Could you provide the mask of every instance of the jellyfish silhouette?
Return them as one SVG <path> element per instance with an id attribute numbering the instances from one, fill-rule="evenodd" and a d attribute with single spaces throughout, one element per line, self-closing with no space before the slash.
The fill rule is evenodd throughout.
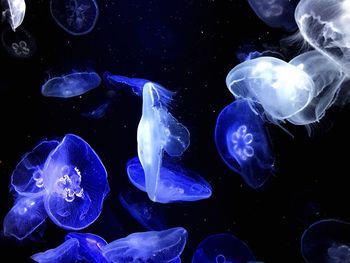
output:
<path id="1" fill-rule="evenodd" d="M 50 8 L 52 16 L 58 25 L 63 29 L 70 34 L 75 35 L 83 35 L 87 34 L 92 31 L 97 21 L 99 13 L 99 9 L 95 0 L 50 0 Z"/>
<path id="2" fill-rule="evenodd" d="M 239 263 L 256 262 L 253 254 L 249 247 L 242 241 L 236 237 L 230 234 L 217 234 L 208 237 L 201 242 L 198 246 L 192 258 L 192 263 Z"/>
<path id="3" fill-rule="evenodd" d="M 7 20 L 11 27 L 13 31 L 14 31 L 20 26 L 23 21 L 25 14 L 26 9 L 26 5 L 24 0 L 1 0 L 1 6 L 6 10 L 2 12 L 2 20 Z"/>
<path id="4" fill-rule="evenodd" d="M 224 108 L 218 116 L 215 131 L 215 140 L 216 146 L 221 157 L 228 167 L 232 170 L 240 174 L 246 183 L 251 187 L 255 189 L 262 187 L 274 172 L 274 156 L 270 146 L 270 140 L 261 118 L 256 112 L 252 111 L 251 105 L 247 100 L 239 99 Z"/>
<path id="5" fill-rule="evenodd" d="M 301 239 L 301 250 L 303 257 L 307 263 L 346 263 L 350 262 L 350 223 L 334 219 L 328 219 L 324 220 L 321 220 L 314 223 L 305 230 Z"/>
<path id="6" fill-rule="evenodd" d="M 8 236 L 13 236 L 19 239 L 23 239 L 30 235 L 35 229 L 43 223 L 47 216 L 57 225 L 63 228 L 75 230 L 82 229 L 90 225 L 97 219 L 101 212 L 104 199 L 109 191 L 106 171 L 100 159 L 91 147 L 81 138 L 72 134 L 67 134 L 60 142 L 54 141 L 43 141 L 30 152 L 25 155 L 19 163 L 13 173 L 11 179 L 11 186 L 17 196 L 16 201 L 14 206 L 6 216 L 4 222 L 4 234 Z"/>

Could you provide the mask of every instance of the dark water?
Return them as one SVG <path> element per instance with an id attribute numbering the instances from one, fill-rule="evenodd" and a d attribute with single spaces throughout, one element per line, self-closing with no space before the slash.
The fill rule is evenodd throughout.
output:
<path id="1" fill-rule="evenodd" d="M 27 13 L 21 28 L 31 33 L 36 42 L 36 52 L 32 58 L 26 60 L 13 58 L 7 54 L 5 49 L 0 48 L 0 107 L 1 121 L 0 154 L 1 216 L 2 220 L 12 206 L 13 200 L 8 190 L 10 176 L 21 156 L 44 138 L 62 137 L 67 133 L 74 133 L 85 139 L 99 155 L 107 168 L 111 190 L 105 203 L 103 213 L 93 225 L 81 231 L 95 233 L 110 241 L 134 232 L 144 231 L 141 225 L 131 219 L 119 204 L 118 195 L 121 190 L 133 187 L 127 179 L 125 167 L 127 161 L 136 155 L 136 130 L 141 114 L 141 100 L 125 92 L 114 94 L 113 103 L 104 117 L 98 120 L 83 118 L 80 114 L 102 101 L 107 95 L 102 87 L 80 97 L 69 99 L 46 98 L 41 95 L 40 88 L 47 78 L 75 70 L 94 70 L 101 75 L 106 69 L 115 74 L 147 78 L 177 92 L 171 111 L 191 131 L 191 145 L 182 157 L 182 161 L 185 166 L 197 171 L 210 182 L 213 188 L 213 196 L 207 200 L 190 203 L 165 205 L 168 227 L 183 226 L 189 231 L 189 239 L 182 257 L 183 262 L 189 262 L 196 247 L 206 236 L 218 233 L 231 233 L 247 243 L 259 260 L 266 262 L 303 262 L 300 252 L 300 238 L 305 228 L 316 220 L 326 218 L 336 218 L 349 221 L 348 150 L 350 146 L 348 119 L 350 113 L 348 107 L 342 110 L 332 109 L 318 128 L 318 136 L 310 139 L 302 127 L 286 125 L 295 136 L 291 137 L 276 127 L 271 126 L 271 137 L 276 155 L 276 174 L 269 187 L 259 192 L 248 188 L 238 175 L 228 169 L 218 155 L 214 141 L 214 127 L 219 112 L 234 99 L 225 86 L 225 78 L 230 69 L 238 63 L 235 54 L 243 44 L 253 44 L 261 47 L 266 43 L 273 46 L 285 35 L 282 31 L 268 28 L 258 19 L 245 1 L 160 1 L 98 1 L 100 8 L 100 16 L 95 28 L 90 34 L 83 36 L 71 36 L 58 27 L 50 15 L 48 1 L 27 0 Z M 12 262 L 27 262 L 32 254 L 49 249 L 61 244 L 67 231 L 59 228 L 48 219 L 42 240 L 17 242 L 11 239 L 1 238 L 2 257 L 9 256 Z M 1 31 L 7 30 L 3 22 Z"/>

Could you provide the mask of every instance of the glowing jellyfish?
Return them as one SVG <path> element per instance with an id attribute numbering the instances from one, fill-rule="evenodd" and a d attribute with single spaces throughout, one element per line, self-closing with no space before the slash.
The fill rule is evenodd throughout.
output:
<path id="1" fill-rule="evenodd" d="M 93 72 L 77 72 L 69 74 L 60 77 L 56 77 L 52 78 L 45 82 L 41 89 L 42 96 L 50 97 L 69 98 L 81 95 L 99 86 L 101 82 L 101 79 L 97 73 Z"/>
<path id="2" fill-rule="evenodd" d="M 187 239 L 187 231 L 183 228 L 178 227 L 160 231 L 154 231 L 134 233 L 124 238 L 119 239 L 112 242 L 102 248 L 103 254 L 108 261 L 117 263 L 122 262 L 148 262 L 167 263 L 178 259 L 184 249 Z"/>
<path id="3" fill-rule="evenodd" d="M 211 186 L 204 179 L 194 172 L 183 168 L 179 165 L 171 162 L 167 160 L 163 160 L 163 163 L 159 173 L 159 178 L 157 182 L 157 190 L 155 194 L 155 201 L 162 203 L 166 203 L 186 201 L 195 201 L 205 199 L 210 197 L 212 193 Z M 127 163 L 127 173 L 132 184 L 142 191 L 146 192 L 145 173 L 139 160 L 136 156 Z"/>
<path id="4" fill-rule="evenodd" d="M 263 108 L 267 117 L 275 123 L 282 121 L 296 114 L 307 106 L 314 96 L 315 90 L 313 80 L 301 69 L 276 58 L 270 57 L 261 57 L 255 59 L 249 60 L 239 64 L 230 71 L 226 79 L 226 84 L 231 93 L 237 98 L 244 98 L 253 103 L 259 103 Z"/>
<path id="5" fill-rule="evenodd" d="M 159 204 L 152 202 L 143 195 L 145 194 L 138 191 L 123 191 L 119 196 L 120 203 L 129 213 L 133 218 L 148 230 L 158 231 L 163 230 L 167 228 L 166 226 L 164 212 Z"/>
<path id="6" fill-rule="evenodd" d="M 32 57 L 35 53 L 37 48 L 36 41 L 29 32 L 22 28 L 18 28 L 15 32 L 9 28 L 5 28 L 1 34 L 1 41 L 2 45 L 6 51 L 9 55 L 15 58 L 24 59 L 28 59 Z"/>
<path id="7" fill-rule="evenodd" d="M 219 154 L 228 167 L 241 175 L 245 182 L 251 187 L 255 189 L 263 186 L 273 173 L 274 169 L 274 156 L 270 146 L 270 141 L 262 119 L 257 113 L 252 111 L 251 106 L 247 100 L 239 99 L 229 105 L 222 110 L 218 117 L 215 130 L 215 141 Z"/>
<path id="8" fill-rule="evenodd" d="M 304 232 L 301 239 L 301 251 L 304 258 L 307 263 L 346 263 L 350 262 L 350 224 L 346 222 L 334 219 L 329 219 L 316 222 L 310 226 Z"/>
<path id="9" fill-rule="evenodd" d="M 217 234 L 208 237 L 201 242 L 198 246 L 192 258 L 192 263 L 239 263 L 256 262 L 253 254 L 249 247 L 242 241 L 236 237 L 230 234 Z"/>
<path id="10" fill-rule="evenodd" d="M 11 177 L 11 184 L 14 191 L 19 195 L 14 206 L 7 215 L 4 221 L 4 233 L 8 236 L 14 236 L 18 239 L 26 238 L 29 235 L 44 221 L 47 216 L 56 224 L 61 227 L 67 229 L 82 229 L 93 223 L 101 213 L 103 201 L 109 190 L 106 171 L 100 159 L 91 147 L 81 138 L 72 134 L 67 134 L 61 142 L 53 141 L 43 141 L 30 152 L 25 155 L 17 166 Z"/>
<path id="11" fill-rule="evenodd" d="M 110 88 L 119 89 L 125 86 L 129 89 L 131 88 L 134 93 L 139 96 L 142 96 L 143 86 L 149 81 L 145 79 L 139 78 L 131 78 L 119 75 L 112 75 L 110 72 L 106 71 L 103 75 L 104 83 L 107 84 Z"/>
<path id="12" fill-rule="evenodd" d="M 301 0 L 297 6 L 295 13 L 295 19 L 298 25 L 300 32 L 304 39 L 316 49 L 334 60 L 348 76 L 350 72 L 349 66 L 350 64 L 350 30 L 348 25 L 350 21 L 350 0 L 321 0 L 315 1 L 305 0 Z"/>
<path id="13" fill-rule="evenodd" d="M 99 119 L 105 116 L 110 105 L 110 101 L 105 101 L 107 102 L 104 102 L 96 108 L 90 111 L 82 113 L 81 115 L 84 117 L 90 118 L 93 119 Z"/>
<path id="14" fill-rule="evenodd" d="M 267 1 L 255 0 L 248 0 L 248 2 L 258 17 L 265 23 L 269 26 L 275 28 L 281 28 L 287 31 L 293 31 L 297 29 L 297 26 L 294 17 L 294 13 L 298 0 L 271 0 Z"/>
<path id="15" fill-rule="evenodd" d="M 23 21 L 25 14 L 26 9 L 26 5 L 24 0 L 1 0 L 1 4 L 2 6 L 5 10 L 2 14 L 2 18 L 7 20 L 11 27 L 14 32 L 18 26 L 19 27 Z"/>
<path id="16" fill-rule="evenodd" d="M 58 25 L 63 29 L 70 34 L 75 35 L 84 35 L 92 31 L 97 21 L 99 13 L 99 9 L 95 0 L 50 0 L 50 8 L 52 16 Z"/>

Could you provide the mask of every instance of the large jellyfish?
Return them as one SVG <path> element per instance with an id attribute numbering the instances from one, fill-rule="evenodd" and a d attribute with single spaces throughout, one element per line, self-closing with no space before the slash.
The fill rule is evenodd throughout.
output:
<path id="1" fill-rule="evenodd" d="M 25 14 L 26 9 L 26 5 L 24 0 L 1 0 L 1 6 L 6 10 L 2 12 L 2 20 L 7 20 L 11 27 L 14 32 L 18 26 L 19 27 L 23 21 Z"/>
<path id="2" fill-rule="evenodd" d="M 84 35 L 92 31 L 98 19 L 99 11 L 97 4 L 95 0 L 50 0 L 50 8 L 52 16 L 58 25 L 63 29 L 70 34 L 75 35 Z"/>
<path id="3" fill-rule="evenodd" d="M 263 121 L 257 112 L 252 111 L 251 106 L 246 99 L 238 99 L 223 109 L 218 117 L 215 130 L 215 140 L 218 151 L 221 157 L 229 168 L 240 174 L 246 183 L 251 187 L 255 189 L 262 187 L 274 172 L 274 156 L 270 146 L 270 141 Z"/>
<path id="4" fill-rule="evenodd" d="M 266 24 L 271 27 L 277 28 L 281 28 L 287 31 L 293 31 L 297 29 L 297 26 L 294 17 L 294 13 L 298 0 L 267 0 L 269 1 L 263 0 L 248 0 L 248 2 L 258 17 Z"/>
<path id="5" fill-rule="evenodd" d="M 183 168 L 178 164 L 174 163 L 166 159 L 164 160 L 159 172 L 159 176 L 157 184 L 156 201 L 160 203 L 166 203 L 186 201 L 195 201 L 205 199 L 210 197 L 212 193 L 212 189 L 208 182 L 207 182 L 195 172 Z M 137 156 L 128 162 L 127 167 L 127 173 L 132 184 L 142 191 L 146 191 L 145 173 Z"/>
<path id="6" fill-rule="evenodd" d="M 60 77 L 56 77 L 52 78 L 45 82 L 41 89 L 42 96 L 50 97 L 69 98 L 81 95 L 99 86 L 101 82 L 101 79 L 97 73 L 93 72 L 73 72 L 75 73 L 68 74 Z"/>
<path id="7" fill-rule="evenodd" d="M 239 263 L 256 262 L 253 254 L 249 247 L 242 241 L 236 237 L 230 234 L 217 234 L 208 237 L 201 242 L 198 246 L 192 258 L 192 263 Z"/>
<path id="8" fill-rule="evenodd" d="M 45 219 L 48 216 L 54 223 L 63 228 L 76 230 L 85 228 L 91 224 L 97 219 L 101 212 L 104 199 L 109 191 L 106 171 L 100 159 L 91 147 L 81 138 L 72 134 L 67 134 L 61 142 L 53 141 L 43 141 L 30 152 L 25 155 L 17 166 L 11 177 L 11 186 L 17 196 L 16 202 L 14 206 L 6 216 L 4 222 L 4 234 L 8 236 L 13 236 L 19 239 L 24 239 L 34 231 Z"/>
<path id="9" fill-rule="evenodd" d="M 315 1 L 305 0 L 301 0 L 297 6 L 295 13 L 295 19 L 298 25 L 300 32 L 304 39 L 316 49 L 329 57 L 340 66 L 343 71 L 349 76 L 350 72 L 349 64 L 350 62 L 350 31 L 349 27 L 350 17 L 350 0 L 319 0 Z"/>
<path id="10" fill-rule="evenodd" d="M 327 219 L 325 220 L 317 221 L 306 229 L 303 234 L 301 240 L 301 251 L 304 258 L 307 263 L 350 263 L 350 223 L 334 219 Z"/>
<path id="11" fill-rule="evenodd" d="M 117 263 L 122 262 L 151 262 L 164 263 L 177 261 L 181 254 L 185 246 L 187 239 L 187 232 L 182 226 L 161 231 L 154 231 L 134 233 L 124 238 L 119 239 L 112 242 L 102 248 L 103 254 L 108 261 Z"/>

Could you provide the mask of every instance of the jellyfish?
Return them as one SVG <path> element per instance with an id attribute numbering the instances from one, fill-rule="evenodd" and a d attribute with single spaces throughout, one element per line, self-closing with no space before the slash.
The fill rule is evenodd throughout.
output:
<path id="1" fill-rule="evenodd" d="M 297 0 L 271 0 L 267 1 L 255 0 L 248 0 L 248 2 L 258 17 L 265 23 L 269 26 L 275 28 L 281 28 L 289 32 L 296 30 L 297 26 L 294 17 L 294 12 L 298 2 Z"/>
<path id="2" fill-rule="evenodd" d="M 97 73 L 93 72 L 77 72 L 69 74 L 60 77 L 56 77 L 52 78 L 45 82 L 41 89 L 41 94 L 47 97 L 69 98 L 81 95 L 99 86 L 101 82 L 101 79 Z"/>
<path id="3" fill-rule="evenodd" d="M 301 239 L 301 252 L 303 257 L 307 263 L 346 263 L 350 262 L 350 223 L 334 219 L 324 219 L 326 220 L 321 220 L 314 223 L 305 230 Z"/>
<path id="4" fill-rule="evenodd" d="M 217 235 L 212 235 L 203 240 L 198 246 L 192 258 L 192 263 L 239 263 L 256 262 L 255 258 L 252 252 L 248 246 L 242 241 L 233 235 L 231 234 L 215 234 Z"/>
<path id="5" fill-rule="evenodd" d="M 348 26 L 350 19 L 350 0 L 319 0 L 317 1 L 301 0 L 297 6 L 295 12 L 295 19 L 301 34 L 306 41 L 317 50 L 324 54 L 333 60 L 339 67 L 343 71 L 349 76 L 350 72 L 349 66 L 350 60 L 350 31 Z"/>
<path id="6" fill-rule="evenodd" d="M 242 99 L 238 99 L 223 109 L 217 119 L 215 130 L 215 141 L 217 149 L 222 159 L 230 169 L 240 174 L 246 183 L 252 188 L 257 189 L 263 186 L 274 172 L 274 162 L 275 158 L 270 146 L 270 140 L 267 131 L 264 126 L 264 122 L 256 112 L 252 111 L 251 106 L 247 100 Z"/>
<path id="7" fill-rule="evenodd" d="M 205 199 L 210 197 L 212 193 L 211 185 L 196 173 L 192 171 L 184 169 L 180 165 L 169 160 L 165 159 L 160 169 L 158 182 L 157 183 L 157 190 L 155 194 L 155 200 L 160 203 L 168 203 L 186 201 L 195 201 Z M 127 171 L 129 179 L 132 183 L 135 186 L 140 190 L 146 192 L 147 188 L 146 189 L 145 174 L 138 157 L 135 157 L 128 162 L 127 167 Z"/>
<path id="8" fill-rule="evenodd" d="M 39 144 L 30 152 L 25 155 L 16 167 L 11 177 L 11 187 L 18 196 L 14 206 L 7 215 L 4 221 L 4 233 L 8 236 L 13 236 L 19 239 L 23 239 L 28 236 L 48 217 L 57 225 L 65 229 L 77 230 L 85 228 L 94 222 L 101 213 L 103 202 L 109 191 L 106 171 L 100 159 L 91 147 L 81 138 L 72 134 L 67 134 L 60 142 L 56 141 L 43 141 Z"/>
<path id="9" fill-rule="evenodd" d="M 92 110 L 87 112 L 83 112 L 81 115 L 84 117 L 90 118 L 93 119 L 99 119 L 105 116 L 106 113 L 110 105 L 110 101 L 105 101 L 107 102 L 104 102 L 96 108 Z"/>
<path id="10" fill-rule="evenodd" d="M 99 11 L 97 4 L 95 0 L 50 0 L 50 8 L 51 14 L 56 23 L 63 29 L 70 34 L 75 35 L 83 35 L 87 34 L 92 31 L 98 19 Z"/>
<path id="11" fill-rule="evenodd" d="M 119 194 L 119 200 L 121 204 L 129 213 L 132 217 L 144 227 L 148 230 L 157 231 L 166 229 L 165 216 L 161 206 L 158 204 L 152 202 L 148 199 L 144 197 L 143 192 L 142 194 L 138 191 L 124 191 Z"/>
<path id="12" fill-rule="evenodd" d="M 128 89 L 130 89 L 131 88 L 134 93 L 138 96 L 142 97 L 143 85 L 150 81 L 140 78 L 131 78 L 119 75 L 113 75 L 109 72 L 107 71 L 103 73 L 103 77 L 104 83 L 112 89 L 120 89 L 124 87 Z"/>
<path id="13" fill-rule="evenodd" d="M 140 232 L 131 234 L 126 237 L 116 240 L 103 247 L 102 249 L 104 257 L 110 262 L 153 262 L 162 263 L 171 262 L 179 258 L 186 244 L 187 238 L 187 231 L 181 227 L 175 227 L 167 230 L 159 231 Z"/>
<path id="14" fill-rule="evenodd" d="M 36 41 L 28 31 L 21 27 L 16 29 L 16 31 L 13 31 L 9 28 L 5 28 L 1 34 L 1 41 L 2 45 L 8 54 L 12 57 L 19 59 L 28 59 L 32 57 L 35 53 L 37 48 Z"/>
<path id="15" fill-rule="evenodd" d="M 1 5 L 6 10 L 2 12 L 2 20 L 7 20 L 11 27 L 13 31 L 17 31 L 15 30 L 20 26 L 23 21 L 25 14 L 26 9 L 26 5 L 24 0 L 1 0 Z"/>

